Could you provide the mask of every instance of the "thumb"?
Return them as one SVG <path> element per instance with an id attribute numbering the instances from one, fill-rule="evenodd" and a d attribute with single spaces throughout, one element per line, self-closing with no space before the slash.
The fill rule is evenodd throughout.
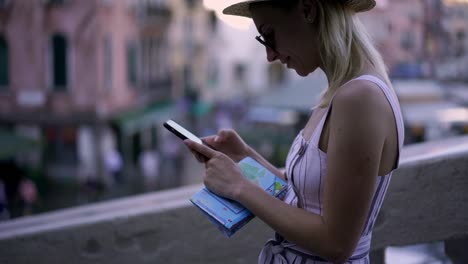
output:
<path id="1" fill-rule="evenodd" d="M 216 142 L 222 142 L 227 140 L 231 137 L 233 133 L 232 130 L 225 129 L 218 131 L 218 137 L 216 138 Z"/>
<path id="2" fill-rule="evenodd" d="M 212 145 L 216 145 L 217 141 L 216 139 L 218 136 L 216 135 L 212 135 L 214 136 L 209 136 L 202 138 L 202 141 L 208 144 L 209 145 L 214 146 Z"/>
<path id="3" fill-rule="evenodd" d="M 213 158 L 216 154 L 217 152 L 209 147 L 202 144 L 197 143 L 188 139 L 187 138 L 184 142 L 190 149 L 201 154 L 207 158 L 209 159 Z"/>

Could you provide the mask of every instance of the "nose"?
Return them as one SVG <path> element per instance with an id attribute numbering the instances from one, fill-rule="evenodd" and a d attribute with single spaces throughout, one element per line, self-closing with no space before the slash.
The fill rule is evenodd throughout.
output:
<path id="1" fill-rule="evenodd" d="M 267 58 L 268 62 L 272 62 L 278 59 L 278 55 L 279 55 L 277 52 L 272 49 L 268 47 L 266 47 Z"/>

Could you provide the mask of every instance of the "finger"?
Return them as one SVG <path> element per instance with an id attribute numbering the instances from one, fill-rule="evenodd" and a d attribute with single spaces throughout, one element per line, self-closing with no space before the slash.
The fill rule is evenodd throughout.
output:
<path id="1" fill-rule="evenodd" d="M 212 149 L 216 151 L 218 151 L 218 149 L 214 147 L 214 146 L 203 140 L 202 139 L 202 143 L 206 146 L 207 146 Z"/>
<path id="2" fill-rule="evenodd" d="M 199 153 L 209 159 L 213 158 L 217 153 L 218 152 L 214 150 L 205 145 L 197 143 L 193 141 L 187 139 L 183 141 L 189 148 Z"/>
<path id="3" fill-rule="evenodd" d="M 190 149 L 189 149 L 193 155 L 197 160 L 198 162 L 203 163 L 205 162 L 205 157 L 204 157 L 198 153 Z"/>
<path id="4" fill-rule="evenodd" d="M 207 158 L 201 154 L 195 151 L 188 146 L 187 147 L 189 150 L 193 155 L 197 161 L 201 163 L 205 163 L 207 160 Z"/>
<path id="5" fill-rule="evenodd" d="M 216 141 L 219 142 L 217 141 L 221 142 L 227 140 L 233 136 L 234 135 L 234 131 L 231 129 L 223 129 L 218 132 L 218 137 Z"/>
<path id="6" fill-rule="evenodd" d="M 203 141 L 210 145 L 216 145 L 216 141 L 214 140 L 219 136 L 215 135 L 210 136 L 204 137 L 203 136 L 202 141 Z"/>
<path id="7" fill-rule="evenodd" d="M 198 161 L 202 163 L 205 163 L 207 160 L 207 158 L 202 155 L 197 153 L 196 156 Z"/>

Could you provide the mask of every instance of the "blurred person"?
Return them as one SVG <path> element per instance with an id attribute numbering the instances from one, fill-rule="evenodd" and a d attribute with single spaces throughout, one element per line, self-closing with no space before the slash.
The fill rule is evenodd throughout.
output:
<path id="1" fill-rule="evenodd" d="M 122 183 L 123 179 L 122 173 L 123 163 L 121 154 L 114 148 L 112 148 L 106 153 L 105 158 L 105 165 L 107 172 L 108 173 L 112 176 L 112 180 L 117 183 Z"/>
<path id="2" fill-rule="evenodd" d="M 38 202 L 38 193 L 37 188 L 34 182 L 29 179 L 25 178 L 23 179 L 22 179 L 19 185 L 19 193 L 22 203 L 22 215 L 24 216 L 33 214 L 33 209 L 34 205 Z"/>
<path id="3" fill-rule="evenodd" d="M 12 158 L 7 160 L 0 160 L 0 180 L 3 184 L 3 188 L 6 196 L 4 200 L 6 201 L 4 204 L 10 217 L 16 217 L 22 214 L 22 208 L 23 204 L 19 193 L 20 187 L 19 187 L 21 182 L 24 177 L 24 172 L 17 164 Z"/>
<path id="4" fill-rule="evenodd" d="M 182 151 L 182 146 L 183 146 L 178 138 L 173 136 L 169 131 L 163 131 L 163 138 L 161 146 L 162 162 L 163 165 L 161 178 L 160 182 L 162 189 L 166 188 L 177 187 L 181 184 L 183 168 L 184 164 L 184 154 Z"/>
<path id="5" fill-rule="evenodd" d="M 305 127 L 301 129 L 291 145 L 286 161 L 285 173 L 276 168 L 248 145 L 232 130 L 221 130 L 217 134 L 203 139 L 219 151 L 188 140 L 184 141 L 198 159 L 202 155 L 207 157 L 204 184 L 214 193 L 240 202 L 259 218 L 276 231 L 275 238 L 268 241 L 260 253 L 258 263 L 369 263 L 369 253 L 373 227 L 393 172 L 399 166 L 399 154 L 403 145 L 404 125 L 398 100 L 392 88 L 382 59 L 369 38 L 355 13 L 372 9 L 376 5 L 374 0 L 255 0 L 241 1 L 225 9 L 224 13 L 252 18 L 260 34 L 256 39 L 265 47 L 268 62 L 279 60 L 302 76 L 306 76 L 319 68 L 327 75 L 329 85 L 322 95 L 320 103 L 315 106 Z M 249 155 L 289 183 L 285 200 L 275 199 L 243 176 L 237 162 Z"/>
<path id="6" fill-rule="evenodd" d="M 139 164 L 141 173 L 143 177 L 145 188 L 148 190 L 154 190 L 157 186 L 157 182 L 159 179 L 160 161 L 160 157 L 157 152 L 150 149 L 147 149 L 141 153 L 139 159 Z"/>
<path id="7" fill-rule="evenodd" d="M 0 221 L 9 219 L 9 217 L 8 204 L 6 192 L 5 185 L 1 179 L 0 181 Z"/>

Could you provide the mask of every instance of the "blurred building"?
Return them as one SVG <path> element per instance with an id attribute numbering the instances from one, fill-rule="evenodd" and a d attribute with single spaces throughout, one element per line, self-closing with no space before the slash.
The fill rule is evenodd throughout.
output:
<path id="1" fill-rule="evenodd" d="M 131 165 L 143 141 L 153 145 L 162 120 L 171 115 L 172 77 L 169 68 L 169 41 L 166 37 L 171 19 L 171 10 L 164 1 L 87 0 L 0 1 L 0 125 L 11 130 L 18 131 L 43 140 L 46 145 L 40 159 L 45 167 L 48 175 L 72 177 L 78 174 L 86 178 L 106 175 L 104 171 L 105 158 L 112 149 L 118 149 L 127 165 Z"/>
<path id="2" fill-rule="evenodd" d="M 446 51 L 450 58 L 457 58 L 465 56 L 468 54 L 468 2 L 459 0 L 444 0 L 445 6 L 443 20 L 442 22 L 444 31 L 448 33 L 448 37 L 447 41 L 449 44 Z"/>
<path id="3" fill-rule="evenodd" d="M 452 47 L 448 41 L 449 37 L 444 29 L 443 22 L 447 15 L 444 11 L 446 8 L 445 2 L 441 0 L 416 0 L 412 1 L 398 0 L 391 0 L 379 5 L 373 10 L 360 15 L 364 23 L 369 30 L 382 54 L 389 69 L 391 77 L 398 78 L 418 78 L 435 77 L 438 69 L 447 55 L 447 50 Z"/>
<path id="4" fill-rule="evenodd" d="M 422 74 L 422 67 L 425 56 L 424 50 L 425 14 L 425 0 L 415 0 L 411 1 L 401 0 L 391 0 L 379 5 L 371 11 L 360 14 L 361 19 L 363 23 L 369 31 L 382 55 L 392 76 L 403 77 L 420 77 Z"/>
<path id="5" fill-rule="evenodd" d="M 425 77 L 436 78 L 436 71 L 443 59 L 446 55 L 444 51 L 447 46 L 446 36 L 442 26 L 442 21 L 444 13 L 444 5 L 443 0 L 424 0 L 424 43 L 423 47 L 424 55 L 424 64 L 426 67 Z"/>
<path id="6" fill-rule="evenodd" d="M 202 0 L 171 0 L 166 2 L 171 11 L 172 15 L 168 38 L 170 48 L 169 51 L 169 62 L 172 70 L 173 88 L 173 97 L 178 98 L 191 93 L 201 94 L 202 90 L 206 89 L 208 81 L 208 69 L 210 61 L 210 56 L 209 43 L 212 42 L 214 32 L 216 31 L 217 23 L 214 13 L 204 8 Z"/>
<path id="7" fill-rule="evenodd" d="M 393 85 L 399 99 L 405 124 L 406 133 L 405 140 L 406 144 L 435 140 L 468 133 L 468 111 L 462 100 L 454 100 L 453 97 L 457 96 L 461 97 L 464 93 L 459 89 L 452 89 L 448 90 L 443 84 L 437 81 L 426 79 L 428 80 L 394 80 Z"/>
<path id="8" fill-rule="evenodd" d="M 228 16 L 218 20 L 218 25 L 212 39 L 207 43 L 210 53 L 208 67 L 208 85 L 203 91 L 203 97 L 210 101 L 242 100 L 255 98 L 269 92 L 296 75 L 294 71 L 289 71 L 278 61 L 271 63 L 267 62 L 265 47 L 254 39 L 259 33 L 251 20 L 239 18 L 229 23 L 225 23 Z M 219 13 L 218 16 L 226 16 Z"/>
<path id="9" fill-rule="evenodd" d="M 444 16 L 442 21 L 443 27 L 446 37 L 445 56 L 437 72 L 440 79 L 451 80 L 468 81 L 468 74 L 467 76 L 468 68 L 468 2 L 459 0 L 445 0 Z"/>

